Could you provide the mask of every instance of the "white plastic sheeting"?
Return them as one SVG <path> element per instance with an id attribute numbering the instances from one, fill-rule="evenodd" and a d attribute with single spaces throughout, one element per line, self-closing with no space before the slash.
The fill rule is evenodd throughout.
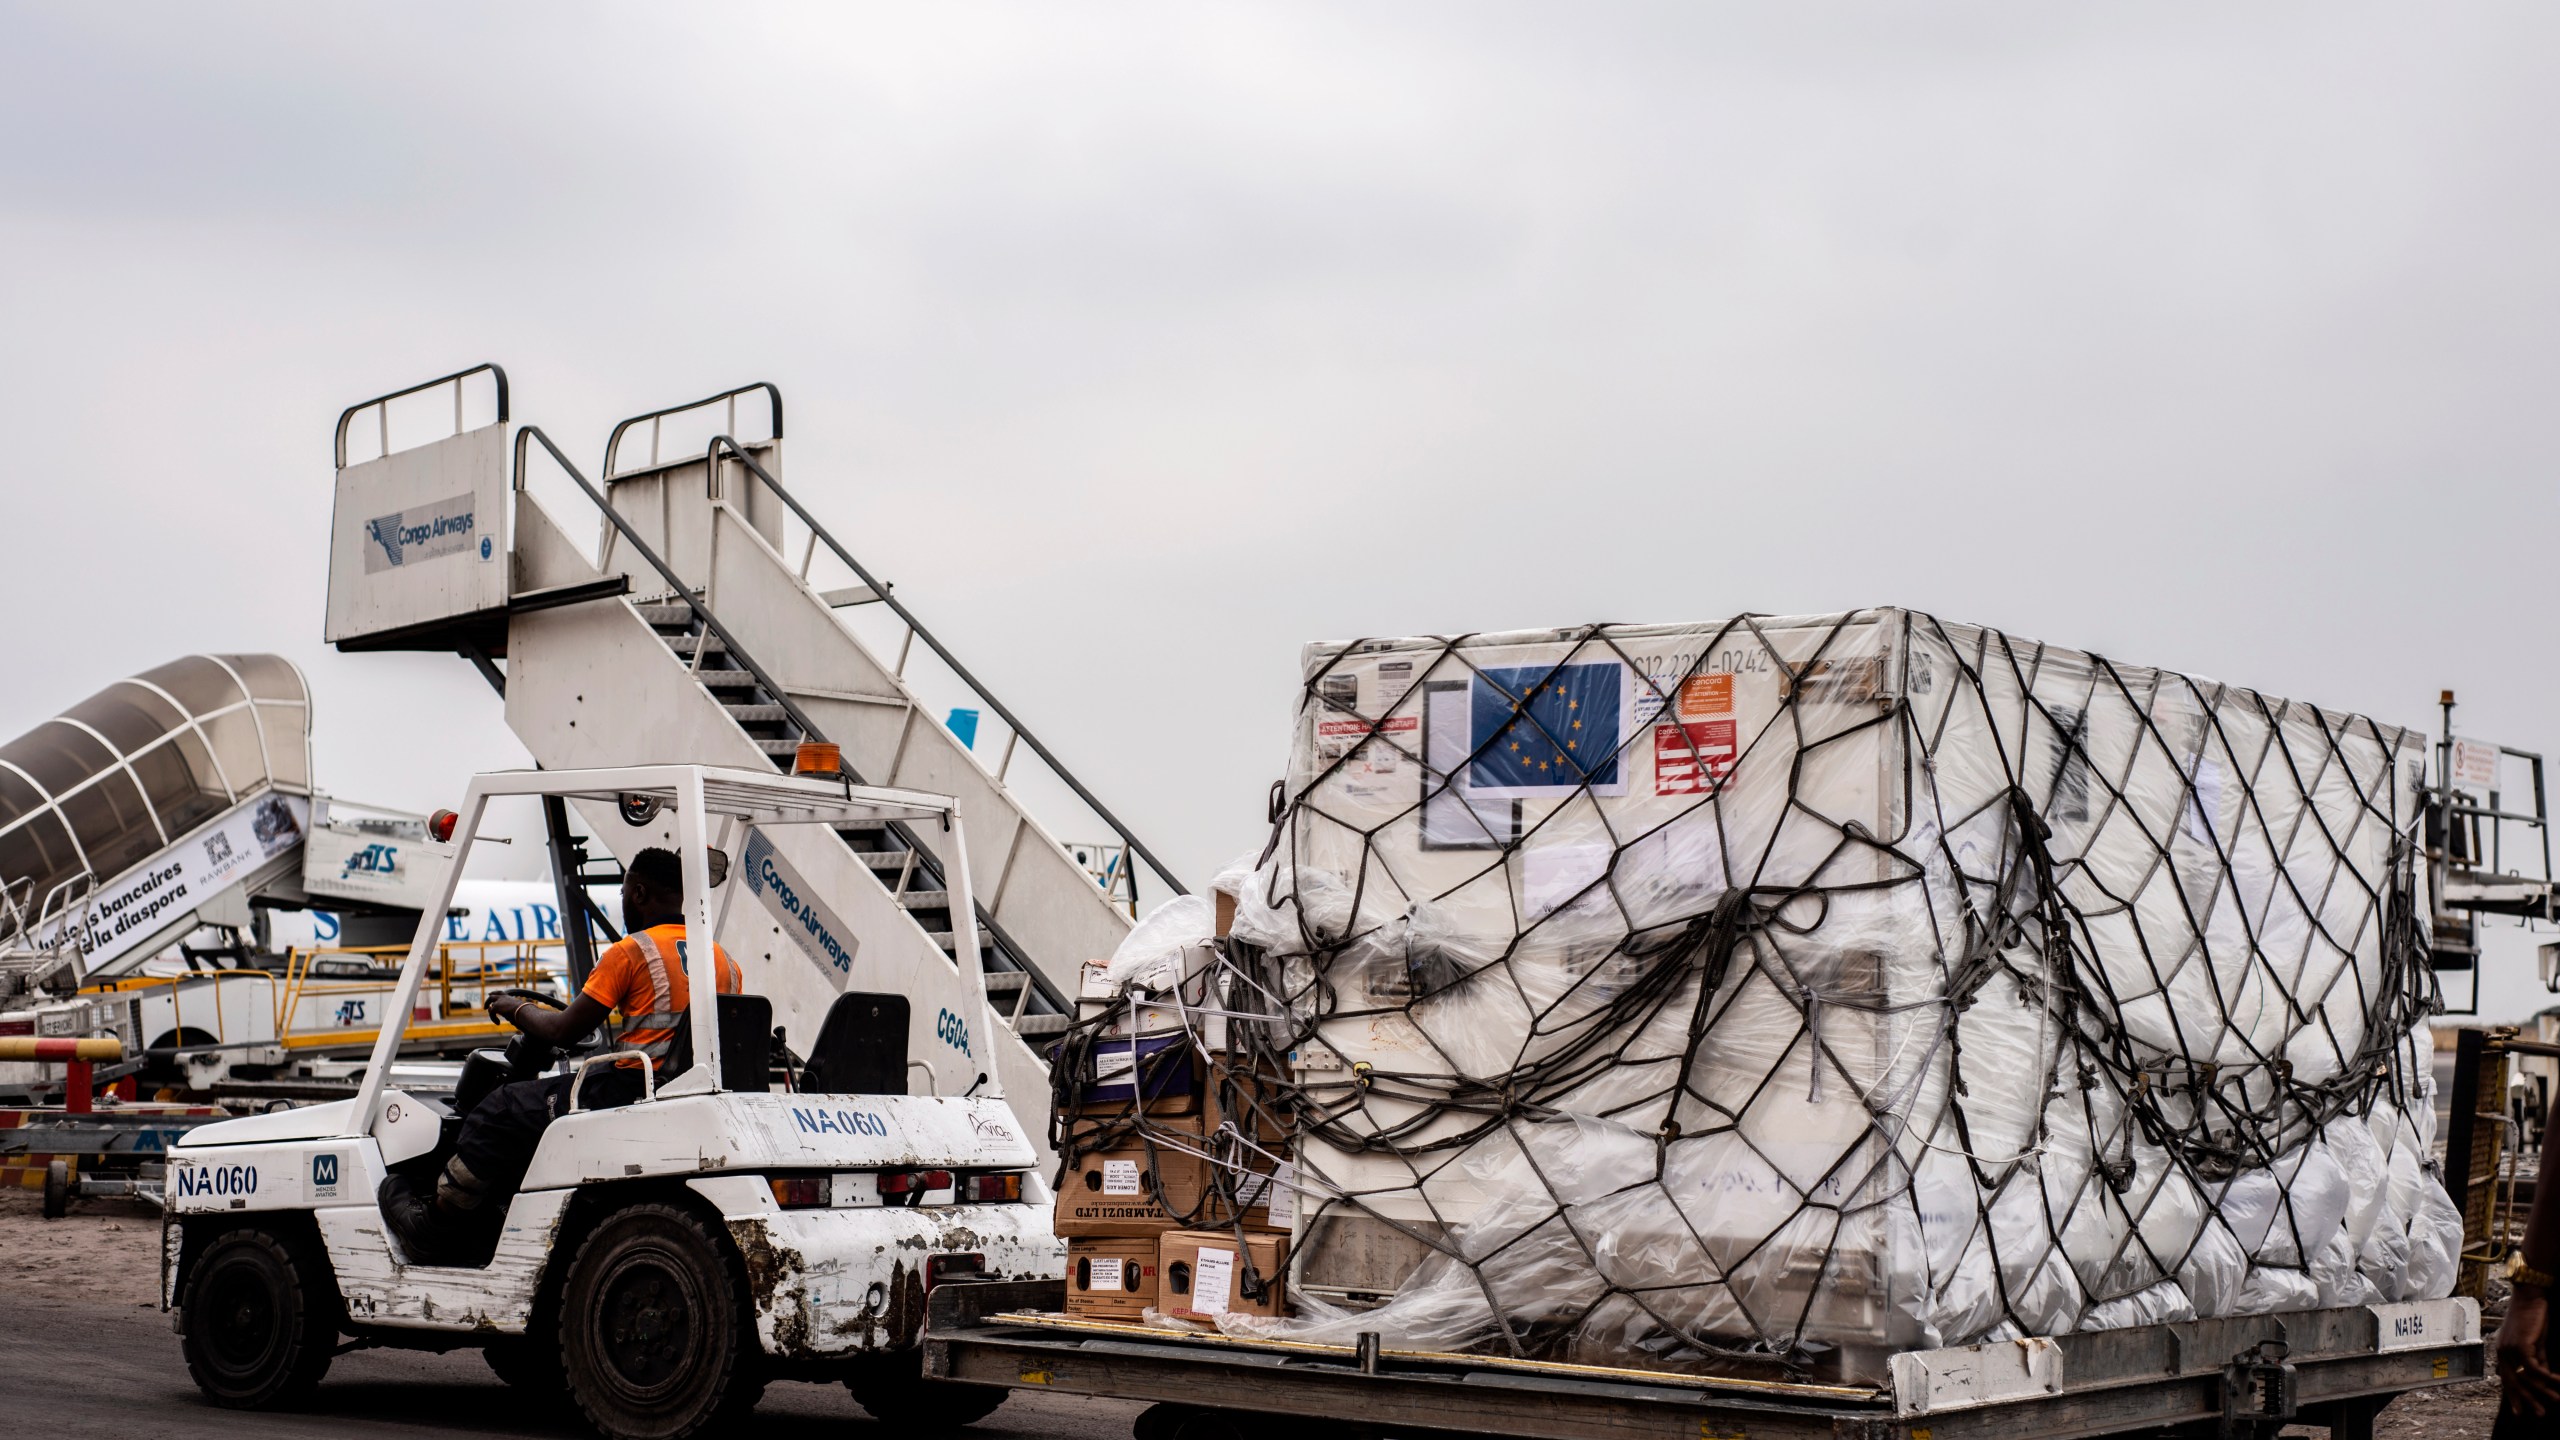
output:
<path id="1" fill-rule="evenodd" d="M 1516 1349 L 1580 1361 L 1721 1368 L 1749 1358 L 1873 1378 L 1890 1350 L 2226 1314 L 2443 1296 L 2452 1285 L 2461 1227 L 2434 1174 L 2424 905 L 2412 859 L 2423 744 L 2396 727 L 1899 611 L 1311 646 L 1281 832 L 1236 891 L 1237 995 L 1285 1017 L 1260 1042 L 1297 1057 L 1300 1317 L 1247 1324 L 1315 1338 L 1374 1329 L 1395 1346 Z M 1396 1234 L 1415 1255 L 1384 1307 L 1354 1312 L 1326 1304 L 1326 1222 L 1354 1216 Z"/>

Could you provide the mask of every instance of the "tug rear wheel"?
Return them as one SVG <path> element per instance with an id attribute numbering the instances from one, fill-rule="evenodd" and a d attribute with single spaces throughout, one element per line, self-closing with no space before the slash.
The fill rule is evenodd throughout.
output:
<path id="1" fill-rule="evenodd" d="M 611 1440 L 682 1440 L 733 1414 L 741 1389 L 745 1337 L 741 1301 L 732 1273 L 711 1232 L 696 1218 L 672 1206 L 637 1205 L 605 1219 L 581 1246 L 568 1275 L 561 1302 L 561 1361 L 569 1392 L 592 1429 Z"/>
<path id="2" fill-rule="evenodd" d="M 193 1264 L 182 1301 L 182 1349 L 191 1376 L 210 1400 L 228 1408 L 261 1409 L 292 1404 L 306 1397 L 327 1370 L 337 1341 L 334 1296 L 317 1259 L 279 1235 L 260 1229 L 234 1229 L 217 1234 Z"/>

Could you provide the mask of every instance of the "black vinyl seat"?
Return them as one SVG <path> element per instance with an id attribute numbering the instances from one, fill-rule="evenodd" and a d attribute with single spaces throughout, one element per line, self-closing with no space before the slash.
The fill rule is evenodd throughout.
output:
<path id="1" fill-rule="evenodd" d="M 909 1002 L 902 994 L 845 992 L 831 1005 L 810 1053 L 799 1086 L 804 1092 L 831 1094 L 907 1094 Z"/>
<path id="2" fill-rule="evenodd" d="M 772 1005 L 768 996 L 744 994 L 717 995 L 717 1017 L 721 1054 L 720 1082 L 723 1090 L 762 1093 L 771 1088 L 770 1073 L 773 1037 Z"/>

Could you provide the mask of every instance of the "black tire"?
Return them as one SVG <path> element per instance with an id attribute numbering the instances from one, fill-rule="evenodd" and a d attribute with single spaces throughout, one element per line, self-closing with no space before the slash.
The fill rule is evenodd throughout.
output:
<path id="1" fill-rule="evenodd" d="M 42 1217 L 48 1220 L 65 1218 L 72 1195 L 68 1162 L 57 1158 L 48 1163 L 43 1190 Z"/>
<path id="2" fill-rule="evenodd" d="M 138 1077 L 141 1085 L 155 1089 L 166 1086 L 185 1087 L 187 1079 L 183 1063 L 174 1054 L 148 1055 Z M 166 1051 L 182 1048 L 215 1047 L 219 1042 L 214 1035 L 192 1027 L 183 1027 L 164 1034 L 150 1043 L 149 1050 Z"/>
<path id="3" fill-rule="evenodd" d="M 887 1425 L 929 1433 L 965 1427 L 989 1416 L 1009 1398 L 1009 1389 L 924 1378 L 920 1372 L 921 1356 L 908 1356 L 846 1379 L 854 1400 L 873 1418 Z"/>
<path id="4" fill-rule="evenodd" d="M 484 1361 L 497 1378 L 509 1386 L 545 1401 L 557 1401 L 564 1385 L 558 1346 L 528 1336 L 493 1340 L 481 1350 Z"/>
<path id="5" fill-rule="evenodd" d="M 320 1257 L 293 1240 L 265 1229 L 226 1230 L 214 1236 L 191 1265 L 182 1306 L 182 1350 L 191 1376 L 210 1401 L 225 1408 L 264 1409 L 292 1405 L 307 1397 L 329 1367 L 338 1339 L 335 1288 Z"/>
<path id="6" fill-rule="evenodd" d="M 670 1206 L 645 1203 L 606 1217 L 582 1244 L 567 1276 L 560 1307 L 560 1354 L 566 1389 L 591 1429 L 610 1440 L 683 1440 L 730 1416 L 743 1390 L 760 1390 L 745 1364 L 748 1334 L 737 1281 L 711 1230 L 689 1213 Z"/>

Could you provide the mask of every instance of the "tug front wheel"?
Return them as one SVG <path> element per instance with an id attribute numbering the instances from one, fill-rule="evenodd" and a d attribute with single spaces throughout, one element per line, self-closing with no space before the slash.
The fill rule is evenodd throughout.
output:
<path id="1" fill-rule="evenodd" d="M 235 1229 L 216 1234 L 192 1265 L 182 1304 L 182 1349 L 191 1376 L 212 1402 L 228 1408 L 261 1409 L 291 1404 L 307 1396 L 327 1369 L 337 1344 L 336 1299 L 318 1260 L 280 1235 L 260 1229 Z"/>
<path id="2" fill-rule="evenodd" d="M 730 1416 L 752 1379 L 741 1375 L 745 1339 L 741 1302 L 731 1271 L 710 1230 L 684 1210 L 649 1203 L 618 1212 L 597 1227 L 580 1248 L 567 1277 L 560 1307 L 561 1361 L 569 1392 L 592 1429 L 611 1440 L 683 1440 Z"/>

